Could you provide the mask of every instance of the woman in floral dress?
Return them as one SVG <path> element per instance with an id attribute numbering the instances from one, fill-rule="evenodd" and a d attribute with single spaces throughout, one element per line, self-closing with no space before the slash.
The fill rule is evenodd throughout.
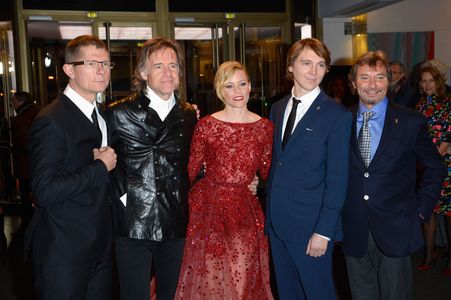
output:
<path id="1" fill-rule="evenodd" d="M 439 152 L 443 156 L 448 168 L 448 175 L 444 182 L 440 197 L 434 211 L 437 214 L 445 217 L 448 246 L 447 255 L 448 257 L 447 264 L 441 274 L 445 276 L 451 276 L 451 188 L 450 184 L 451 156 L 451 151 L 450 147 L 451 137 L 450 111 L 451 109 L 450 98 L 445 96 L 445 85 L 443 77 L 436 68 L 430 67 L 425 67 L 420 70 L 420 86 L 422 97 L 417 105 L 417 109 L 426 116 L 428 123 L 429 133 Z M 431 269 L 435 258 L 435 244 L 436 218 L 434 215 L 429 223 L 425 223 L 426 255 L 423 264 L 417 267 L 418 270 L 425 271 Z"/>
<path id="2" fill-rule="evenodd" d="M 218 96 L 224 104 L 224 109 L 200 120 L 197 125 L 192 140 L 189 165 L 189 174 L 192 185 L 189 196 L 190 215 L 181 274 L 175 299 L 237 300 L 241 299 L 258 300 L 273 299 L 269 283 L 268 244 L 267 238 L 264 234 L 264 216 L 257 197 L 250 191 L 248 186 L 257 174 L 265 180 L 269 172 L 272 146 L 273 125 L 270 121 L 250 112 L 247 108 L 251 87 L 249 77 L 244 66 L 237 62 L 224 62 L 219 68 L 215 77 L 215 88 Z M 195 182 L 201 168 L 205 168 L 205 176 Z"/>

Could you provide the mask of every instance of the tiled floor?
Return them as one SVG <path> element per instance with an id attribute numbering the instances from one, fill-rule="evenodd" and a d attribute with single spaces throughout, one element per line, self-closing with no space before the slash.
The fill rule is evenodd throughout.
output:
<path id="1" fill-rule="evenodd" d="M 5 219 L 5 232 L 8 242 L 9 247 L 6 253 L 0 256 L 0 300 L 34 300 L 32 281 L 32 271 L 29 264 L 24 264 L 23 255 L 23 235 L 15 235 L 13 234 L 20 225 L 20 219 L 14 210 L 7 212 Z M 413 300 L 444 300 L 451 299 L 451 278 L 442 277 L 439 274 L 445 263 L 445 260 L 441 260 L 432 270 L 425 272 L 421 272 L 414 270 L 414 295 Z M 343 257 L 338 250 L 334 255 L 334 273 L 336 281 L 338 300 L 347 300 L 351 299 L 347 282 L 346 270 Z M 414 266 L 418 265 L 421 261 L 422 257 L 422 253 L 420 252 L 412 256 L 412 262 Z M 117 294 L 113 299 L 118 299 Z"/>

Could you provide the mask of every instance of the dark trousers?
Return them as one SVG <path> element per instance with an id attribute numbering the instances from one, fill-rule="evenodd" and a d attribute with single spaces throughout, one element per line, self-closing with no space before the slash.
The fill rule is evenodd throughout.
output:
<path id="1" fill-rule="evenodd" d="M 371 234 L 369 236 L 367 253 L 363 257 L 359 258 L 350 256 L 346 256 L 347 270 L 353 300 L 408 300 L 412 299 L 412 280 L 411 261 L 409 256 L 399 258 L 387 257 L 378 248 Z"/>
<path id="2" fill-rule="evenodd" d="M 307 243 L 303 244 L 292 243 L 285 241 L 279 239 L 271 228 L 269 234 L 270 239 L 272 256 L 276 277 L 277 288 L 280 300 L 331 300 L 335 299 L 335 291 L 332 272 L 332 259 L 333 245 L 330 243 L 325 255 L 319 258 L 312 257 L 306 254 Z"/>
<path id="3" fill-rule="evenodd" d="M 98 262 L 83 264 L 50 266 L 45 263 L 34 263 L 35 290 L 39 300 L 111 300 L 112 280 L 112 256 L 108 256 Z"/>
<path id="4" fill-rule="evenodd" d="M 22 217 L 21 218 L 21 230 L 25 230 L 32 217 L 34 209 L 32 205 L 31 190 L 31 188 L 30 183 L 28 179 L 19 179 L 19 190 L 21 198 L 22 207 L 21 208 L 22 212 L 21 213 Z"/>
<path id="5" fill-rule="evenodd" d="M 116 237 L 116 258 L 118 270 L 120 286 L 121 300 L 150 300 L 150 286 L 152 267 L 155 267 L 156 283 L 156 292 L 158 300 L 173 300 L 176 291 L 181 268 L 185 239 L 180 239 L 158 242 L 154 241 L 133 239 L 122 237 Z"/>

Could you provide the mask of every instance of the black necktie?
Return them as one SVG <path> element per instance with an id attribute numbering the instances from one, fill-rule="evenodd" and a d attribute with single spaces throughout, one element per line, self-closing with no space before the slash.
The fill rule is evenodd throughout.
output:
<path id="1" fill-rule="evenodd" d="M 92 114 L 91 115 L 92 121 L 95 127 L 100 131 L 101 131 L 100 128 L 97 115 L 96 110 L 94 107 Z"/>
<path id="2" fill-rule="evenodd" d="M 292 99 L 293 103 L 292 108 L 289 115 L 285 129 L 282 141 L 282 148 L 284 148 L 288 141 L 290 137 L 293 130 L 294 124 L 295 122 L 297 109 L 298 105 L 301 101 L 296 99 L 293 97 Z"/>

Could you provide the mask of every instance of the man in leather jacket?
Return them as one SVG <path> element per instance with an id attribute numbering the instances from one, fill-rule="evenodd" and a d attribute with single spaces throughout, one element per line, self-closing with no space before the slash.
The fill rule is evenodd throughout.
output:
<path id="1" fill-rule="evenodd" d="M 150 300 L 150 287 L 151 271 L 154 267 L 157 281 L 157 299 L 173 299 L 176 290 L 182 260 L 188 215 L 187 199 L 189 187 L 188 173 L 187 168 L 191 138 L 197 120 L 195 108 L 175 95 L 183 69 L 183 60 L 180 48 L 174 41 L 164 38 L 154 38 L 145 42 L 138 58 L 134 84 L 135 93 L 131 100 L 118 105 L 108 112 L 113 139 L 112 145 L 119 157 L 113 182 L 115 197 L 113 202 L 115 230 L 116 256 L 119 276 L 121 299 Z"/>

